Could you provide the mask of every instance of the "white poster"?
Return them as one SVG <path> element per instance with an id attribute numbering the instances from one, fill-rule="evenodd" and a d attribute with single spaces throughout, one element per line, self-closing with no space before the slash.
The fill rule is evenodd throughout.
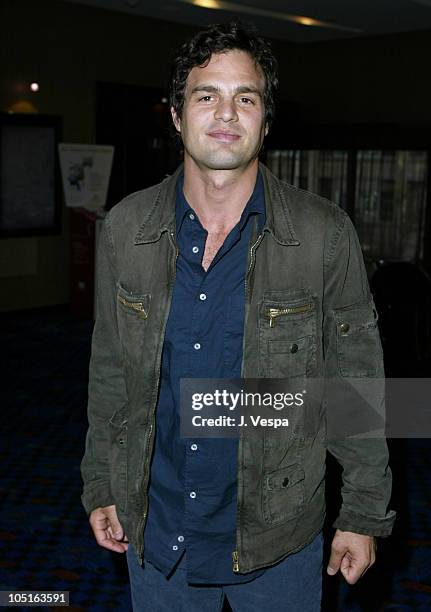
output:
<path id="1" fill-rule="evenodd" d="M 59 150 L 62 179 L 66 203 L 67 207 L 82 207 L 93 212 L 103 210 L 105 206 L 113 158 L 114 147 L 107 145 L 94 145 L 59 143 Z"/>

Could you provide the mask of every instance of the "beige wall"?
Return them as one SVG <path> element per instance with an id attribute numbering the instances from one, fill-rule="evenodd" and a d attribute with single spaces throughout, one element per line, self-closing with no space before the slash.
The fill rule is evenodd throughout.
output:
<path id="1" fill-rule="evenodd" d="M 92 143 L 95 137 L 95 81 L 105 81 L 152 86 L 163 86 L 166 82 L 171 52 L 194 28 L 90 8 L 56 0 L 1 0 L 0 5 L 0 110 L 5 111 L 18 100 L 27 98 L 36 105 L 40 113 L 61 115 L 63 119 L 63 140 L 67 142 Z M 280 61 L 281 87 L 282 96 L 298 104 L 311 119 L 327 122 L 391 122 L 430 126 L 431 95 L 426 60 L 430 57 L 431 45 L 429 32 L 398 36 L 297 46 L 274 41 L 274 49 Z M 12 310 L 69 302 L 69 225 L 68 210 L 64 210 L 62 236 L 0 240 L 0 310 Z M 34 79 L 40 83 L 40 92 L 34 96 L 20 93 L 20 87 Z"/>

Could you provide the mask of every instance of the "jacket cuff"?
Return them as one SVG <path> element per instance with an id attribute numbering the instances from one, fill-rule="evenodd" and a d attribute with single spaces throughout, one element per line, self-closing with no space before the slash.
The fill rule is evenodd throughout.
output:
<path id="1" fill-rule="evenodd" d="M 344 511 L 342 511 L 334 523 L 333 527 L 342 531 L 349 531 L 355 533 L 379 537 L 386 537 L 390 535 L 396 518 L 396 513 L 393 511 L 389 511 L 383 519 L 372 518 Z"/>
<path id="2" fill-rule="evenodd" d="M 94 509 L 100 507 L 104 507 L 116 504 L 113 497 L 108 485 L 102 483 L 92 487 L 91 489 L 85 489 L 81 497 L 82 503 L 87 514 L 89 516 Z"/>

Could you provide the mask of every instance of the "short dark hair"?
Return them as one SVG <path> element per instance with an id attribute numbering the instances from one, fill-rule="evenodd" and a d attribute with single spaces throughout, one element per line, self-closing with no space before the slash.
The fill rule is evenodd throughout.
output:
<path id="1" fill-rule="evenodd" d="M 172 65 L 169 89 L 170 107 L 173 107 L 177 115 L 181 118 L 184 102 L 184 97 L 187 79 L 190 72 L 194 67 L 206 65 L 210 61 L 212 54 L 223 53 L 232 50 L 241 50 L 248 53 L 262 72 L 265 78 L 264 102 L 265 116 L 265 122 L 270 126 L 273 120 L 275 112 L 275 96 L 278 84 L 277 62 L 268 43 L 260 36 L 253 25 L 236 20 L 228 23 L 212 25 L 200 31 L 179 47 Z"/>

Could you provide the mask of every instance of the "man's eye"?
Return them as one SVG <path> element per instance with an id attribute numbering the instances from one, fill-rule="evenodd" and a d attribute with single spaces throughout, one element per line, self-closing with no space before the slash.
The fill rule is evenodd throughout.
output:
<path id="1" fill-rule="evenodd" d="M 241 97 L 240 100 L 243 103 L 247 105 L 248 104 L 254 104 L 254 101 L 251 99 L 247 97 Z"/>
<path id="2" fill-rule="evenodd" d="M 199 99 L 201 101 L 208 102 L 212 100 L 212 96 L 211 95 L 207 95 L 202 97 Z"/>

